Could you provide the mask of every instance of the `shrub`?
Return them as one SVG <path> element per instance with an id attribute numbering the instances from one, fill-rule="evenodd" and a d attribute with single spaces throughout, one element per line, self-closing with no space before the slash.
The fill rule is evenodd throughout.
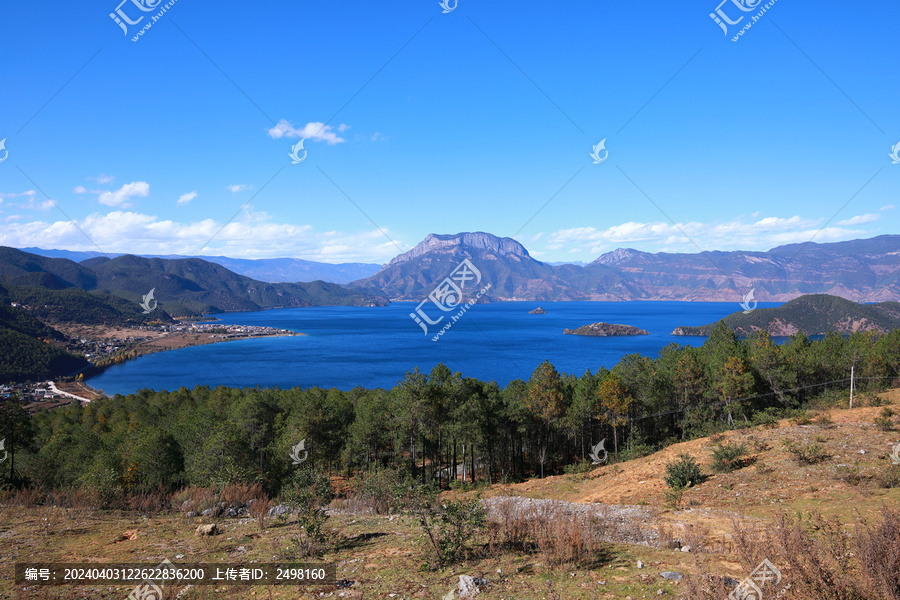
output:
<path id="1" fill-rule="evenodd" d="M 894 600 L 900 600 L 900 512 L 883 507 L 881 523 L 873 526 L 863 523 L 857 527 L 857 540 L 855 545 L 862 569 L 863 577 L 868 588 L 883 598 Z"/>
<path id="2" fill-rule="evenodd" d="M 895 488 L 900 488 L 900 465 L 894 464 L 887 464 L 880 469 L 875 476 L 875 480 L 879 487 L 888 489 Z"/>
<path id="3" fill-rule="evenodd" d="M 834 424 L 828 413 L 821 413 L 811 420 L 811 424 L 819 425 L 825 428 L 828 428 L 834 425 Z"/>
<path id="4" fill-rule="evenodd" d="M 755 436 L 749 436 L 748 441 L 756 452 L 762 452 L 767 451 L 772 447 L 764 440 L 760 439 Z"/>
<path id="5" fill-rule="evenodd" d="M 795 443 L 790 440 L 784 440 L 783 444 L 787 451 L 791 453 L 800 465 L 810 465 L 819 463 L 827 459 L 829 456 L 821 444 L 815 443 Z"/>
<path id="6" fill-rule="evenodd" d="M 201 514 L 205 509 L 213 508 L 218 502 L 218 496 L 213 488 L 209 488 L 189 486 L 184 488 L 173 494 L 170 501 L 174 509 L 184 512 L 188 512 L 193 511 Z"/>
<path id="7" fill-rule="evenodd" d="M 453 480 L 448 484 L 451 490 L 463 492 L 470 492 L 484 489 L 490 487 L 490 483 L 486 480 L 480 480 L 474 483 L 460 480 Z"/>
<path id="8" fill-rule="evenodd" d="M 746 465 L 747 459 L 746 460 L 747 450 L 745 444 L 732 443 L 728 443 L 724 445 L 718 444 L 713 448 L 712 457 L 712 468 L 715 473 L 724 473 L 733 471 L 741 468 Z"/>
<path id="9" fill-rule="evenodd" d="M 655 452 L 655 449 L 651 446 L 647 444 L 634 444 L 629 448 L 621 451 L 617 458 L 617 462 L 623 462 L 647 456 Z"/>
<path id="10" fill-rule="evenodd" d="M 752 415 L 751 422 L 753 426 L 761 426 L 767 428 L 775 428 L 778 424 L 778 418 L 776 414 L 776 410 L 772 408 L 768 408 L 763 411 L 757 412 Z"/>
<path id="11" fill-rule="evenodd" d="M 793 420 L 796 425 L 807 425 L 812 423 L 812 417 L 809 411 L 805 409 L 801 409 L 796 411 L 796 415 Z"/>
<path id="12" fill-rule="evenodd" d="M 858 463 L 852 467 L 848 466 L 839 466 L 836 468 L 837 478 L 847 484 L 853 486 L 858 486 L 862 480 L 863 476 L 858 464 Z"/>
<path id="13" fill-rule="evenodd" d="M 274 504 L 265 493 L 261 493 L 258 497 L 251 499 L 249 506 L 250 516 L 257 520 L 260 531 L 264 531 L 266 524 L 266 520 L 269 511 L 274 505 Z"/>
<path id="14" fill-rule="evenodd" d="M 663 498 L 665 507 L 677 511 L 680 506 L 685 488 L 680 487 L 665 490 Z"/>
<path id="15" fill-rule="evenodd" d="M 108 508 L 123 496 L 123 490 L 119 476 L 115 469 L 98 460 L 91 465 L 79 479 L 80 489 L 95 496 L 98 508 Z"/>
<path id="16" fill-rule="evenodd" d="M 702 481 L 702 474 L 699 466 L 694 458 L 688 454 L 680 454 L 675 462 L 667 463 L 665 481 L 672 488 L 680 488 L 689 487 Z"/>
<path id="17" fill-rule="evenodd" d="M 826 600 L 900 600 L 900 513 L 884 507 L 880 523 L 858 522 L 854 536 L 849 535 L 840 522 L 815 514 L 807 518 L 791 518 L 781 514 L 765 531 L 748 531 L 735 521 L 734 539 L 745 568 L 753 570 L 765 557 L 790 574 L 782 583 L 780 590 L 764 591 L 764 598 L 781 597 L 789 580 L 790 588 L 787 598 Z M 685 587 L 691 600 L 721 600 L 734 590 L 734 584 L 721 577 L 685 575 Z"/>
<path id="18" fill-rule="evenodd" d="M 810 401 L 810 405 L 816 408 L 847 408 L 849 400 L 849 394 L 848 390 L 835 388 L 823 391 Z"/>
<path id="19" fill-rule="evenodd" d="M 395 469 L 382 469 L 373 473 L 362 474 L 353 484 L 353 490 L 357 505 L 378 514 L 387 514 L 397 508 L 397 500 L 405 495 L 408 487 L 408 481 Z"/>
<path id="20" fill-rule="evenodd" d="M 324 550 L 328 540 L 324 527 L 328 519 L 324 507 L 333 497 L 329 480 L 326 474 L 309 468 L 296 470 L 288 486 L 281 492 L 285 504 L 297 510 L 298 535 L 297 539 L 302 555 L 315 555 L 320 553 Z"/>
<path id="21" fill-rule="evenodd" d="M 261 496 L 263 493 L 262 485 L 258 483 L 237 483 L 227 484 L 223 489 L 221 495 L 223 501 L 234 507 L 239 507 L 248 505 L 250 500 Z"/>
<path id="22" fill-rule="evenodd" d="M 892 431 L 895 427 L 895 423 L 893 419 L 896 413 L 891 407 L 884 407 L 878 416 L 874 420 L 874 424 L 882 431 Z"/>
<path id="23" fill-rule="evenodd" d="M 440 556 L 443 564 L 451 564 L 467 556 L 469 552 L 469 543 L 486 525 L 486 515 L 477 498 L 445 502 L 439 512 L 439 521 L 437 543 L 440 550 Z"/>
<path id="24" fill-rule="evenodd" d="M 502 549 L 514 551 L 516 555 L 538 553 L 542 555 L 544 563 L 548 565 L 558 565 L 571 564 L 592 567 L 609 557 L 601 538 L 609 533 L 606 529 L 609 520 L 599 515 L 580 513 L 573 514 L 570 508 L 558 502 L 543 502 L 523 505 L 518 498 L 507 498 L 494 504 L 488 523 L 489 540 L 488 547 L 495 556 Z"/>
<path id="25" fill-rule="evenodd" d="M 586 459 L 579 462 L 567 465 L 564 468 L 564 472 L 569 475 L 578 475 L 590 472 L 595 466 L 591 460 Z"/>
<path id="26" fill-rule="evenodd" d="M 403 510 L 413 515 L 417 520 L 422 531 L 427 539 L 427 546 L 430 550 L 428 560 L 429 566 L 434 569 L 448 566 L 468 557 L 471 551 L 469 545 L 478 533 L 486 527 L 486 515 L 477 498 L 438 503 L 437 498 L 437 490 L 431 486 L 411 482 L 400 501 Z"/>

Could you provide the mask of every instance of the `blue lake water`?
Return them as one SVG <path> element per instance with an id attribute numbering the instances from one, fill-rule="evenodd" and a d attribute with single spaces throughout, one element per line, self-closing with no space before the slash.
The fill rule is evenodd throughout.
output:
<path id="1" fill-rule="evenodd" d="M 153 354 L 110 368 L 88 382 L 109 394 L 129 394 L 143 388 L 170 390 L 198 385 L 244 387 L 334 387 L 347 391 L 356 386 L 390 388 L 417 365 L 425 373 L 440 362 L 463 375 L 505 385 L 515 378 L 527 379 L 542 360 L 547 359 L 561 372 L 578 375 L 616 364 L 622 356 L 635 352 L 654 357 L 667 344 L 701 345 L 705 338 L 672 336 L 671 331 L 679 325 L 695 326 L 713 322 L 741 309 L 737 303 L 683 302 L 508 302 L 474 305 L 435 342 L 409 316 L 417 304 L 397 301 L 390 306 L 377 308 L 323 307 L 217 315 L 222 323 L 268 326 L 304 333 L 308 335 L 225 342 Z M 651 332 L 648 336 L 594 337 L 563 335 L 564 330 L 600 321 L 637 326 Z M 544 315 L 529 315 L 528 311 L 540 305 L 548 312 Z M 777 306 L 781 303 L 759 303 L 759 308 Z"/>

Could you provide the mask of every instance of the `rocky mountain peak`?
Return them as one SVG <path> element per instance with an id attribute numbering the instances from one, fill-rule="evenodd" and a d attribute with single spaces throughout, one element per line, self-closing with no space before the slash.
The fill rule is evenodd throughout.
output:
<path id="1" fill-rule="evenodd" d="M 527 250 L 518 242 L 511 238 L 501 238 L 491 234 L 482 232 L 462 232 L 455 234 L 430 234 L 413 249 L 394 258 L 389 264 L 395 264 L 411 260 L 430 252 L 437 252 L 445 254 L 450 254 L 460 250 L 481 251 L 489 251 L 501 256 L 508 256 L 529 257 Z"/>
<path id="2" fill-rule="evenodd" d="M 633 249 L 625 248 L 618 248 L 616 250 L 603 254 L 592 263 L 596 264 L 614 265 L 639 256 L 645 253 Z"/>

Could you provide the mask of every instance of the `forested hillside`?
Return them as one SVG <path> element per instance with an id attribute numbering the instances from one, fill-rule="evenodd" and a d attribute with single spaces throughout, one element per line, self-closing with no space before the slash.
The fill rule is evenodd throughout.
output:
<path id="1" fill-rule="evenodd" d="M 872 304 L 862 304 L 839 297 L 825 294 L 803 295 L 776 308 L 758 308 L 749 312 L 736 312 L 721 320 L 726 327 L 739 335 L 746 336 L 758 331 L 766 331 L 769 335 L 786 337 L 801 332 L 810 335 L 823 335 L 832 331 L 845 335 L 858 331 L 875 331 L 884 333 L 900 327 L 900 303 L 891 301 Z M 677 327 L 673 335 L 708 335 L 715 328 L 716 323 L 695 327 Z"/>
<path id="2" fill-rule="evenodd" d="M 0 286 L 0 382 L 46 379 L 58 373 L 69 373 L 87 365 L 86 361 L 51 345 L 50 342 L 65 339 L 61 333 L 45 325 L 24 309 L 11 306 L 7 290 Z"/>
<path id="3" fill-rule="evenodd" d="M 280 307 L 303 307 L 324 305 L 383 306 L 388 301 L 380 294 L 319 281 L 308 283 L 266 283 L 236 274 L 219 265 L 195 258 L 174 260 L 123 255 L 115 258 L 97 257 L 78 263 L 62 258 L 49 258 L 0 246 L 0 284 L 38 298 L 34 302 L 49 298 L 54 318 L 89 323 L 100 323 L 134 316 L 143 312 L 138 309 L 145 295 L 154 290 L 154 300 L 159 307 L 150 318 L 188 316 L 234 311 L 250 311 Z M 78 321 L 82 313 L 87 320 Z M 59 296 L 53 292 L 68 292 Z"/>

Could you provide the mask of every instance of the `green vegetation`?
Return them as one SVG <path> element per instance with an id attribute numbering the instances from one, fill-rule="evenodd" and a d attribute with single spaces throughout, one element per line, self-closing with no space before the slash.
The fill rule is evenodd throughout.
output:
<path id="1" fill-rule="evenodd" d="M 819 463 L 827 459 L 829 456 L 820 442 L 803 442 L 799 443 L 784 439 L 783 444 L 785 448 L 797 461 L 801 465 L 811 465 Z"/>
<path id="2" fill-rule="evenodd" d="M 891 407 L 883 407 L 878 416 L 876 416 L 873 422 L 881 431 L 890 431 L 894 429 L 896 425 L 894 418 L 897 413 Z"/>
<path id="3" fill-rule="evenodd" d="M 729 443 L 724 445 L 718 444 L 713 448 L 712 459 L 712 470 L 717 473 L 726 473 L 745 467 L 747 462 L 747 449 L 745 444 Z"/>
<path id="4" fill-rule="evenodd" d="M 668 486 L 673 489 L 678 490 L 692 486 L 701 482 L 703 478 L 700 468 L 693 456 L 686 454 L 680 454 L 676 460 L 666 464 L 666 474 L 664 478 Z"/>
<path id="5" fill-rule="evenodd" d="M 157 310 L 145 315 L 137 301 L 129 300 L 103 292 L 89 292 L 75 288 L 69 288 L 58 290 L 24 286 L 9 288 L 10 300 L 22 305 L 28 306 L 28 313 L 44 321 L 54 323 L 65 323 L 69 322 L 92 325 L 131 326 L 158 322 L 171 323 L 170 314 L 178 315 L 184 312 L 183 307 L 172 312 Z"/>
<path id="6" fill-rule="evenodd" d="M 851 334 L 856 326 L 861 330 L 872 330 L 884 332 L 900 327 L 900 302 L 884 302 L 873 304 L 861 304 L 836 296 L 825 294 L 803 295 L 776 308 L 756 309 L 749 313 L 737 312 L 718 321 L 739 335 L 746 336 L 763 329 L 773 336 L 788 336 L 798 331 L 811 335 L 822 335 L 829 332 Z M 675 335 L 709 335 L 717 324 L 716 323 L 695 327 L 680 327 L 675 330 Z"/>
<path id="7" fill-rule="evenodd" d="M 20 308 L 8 305 L 0 295 L 0 382 L 35 380 L 44 380 L 60 373 L 70 373 L 87 366 L 87 361 L 68 353 L 52 344 L 65 337 L 57 331 L 46 326 L 28 312 Z"/>
<path id="8" fill-rule="evenodd" d="M 0 284 L 16 289 L 22 303 L 41 307 L 49 305 L 40 317 L 74 322 L 120 324 L 117 319 L 133 318 L 139 321 L 176 316 L 191 316 L 229 311 L 252 311 L 266 308 L 329 305 L 378 306 L 387 304 L 387 300 L 379 294 L 319 281 L 308 283 L 266 283 L 236 274 L 219 265 L 199 259 L 150 259 L 127 255 L 112 258 L 98 257 L 76 263 L 67 259 L 47 258 L 10 248 L 0 246 Z M 160 309 L 144 316 L 138 303 L 153 288 Z"/>

